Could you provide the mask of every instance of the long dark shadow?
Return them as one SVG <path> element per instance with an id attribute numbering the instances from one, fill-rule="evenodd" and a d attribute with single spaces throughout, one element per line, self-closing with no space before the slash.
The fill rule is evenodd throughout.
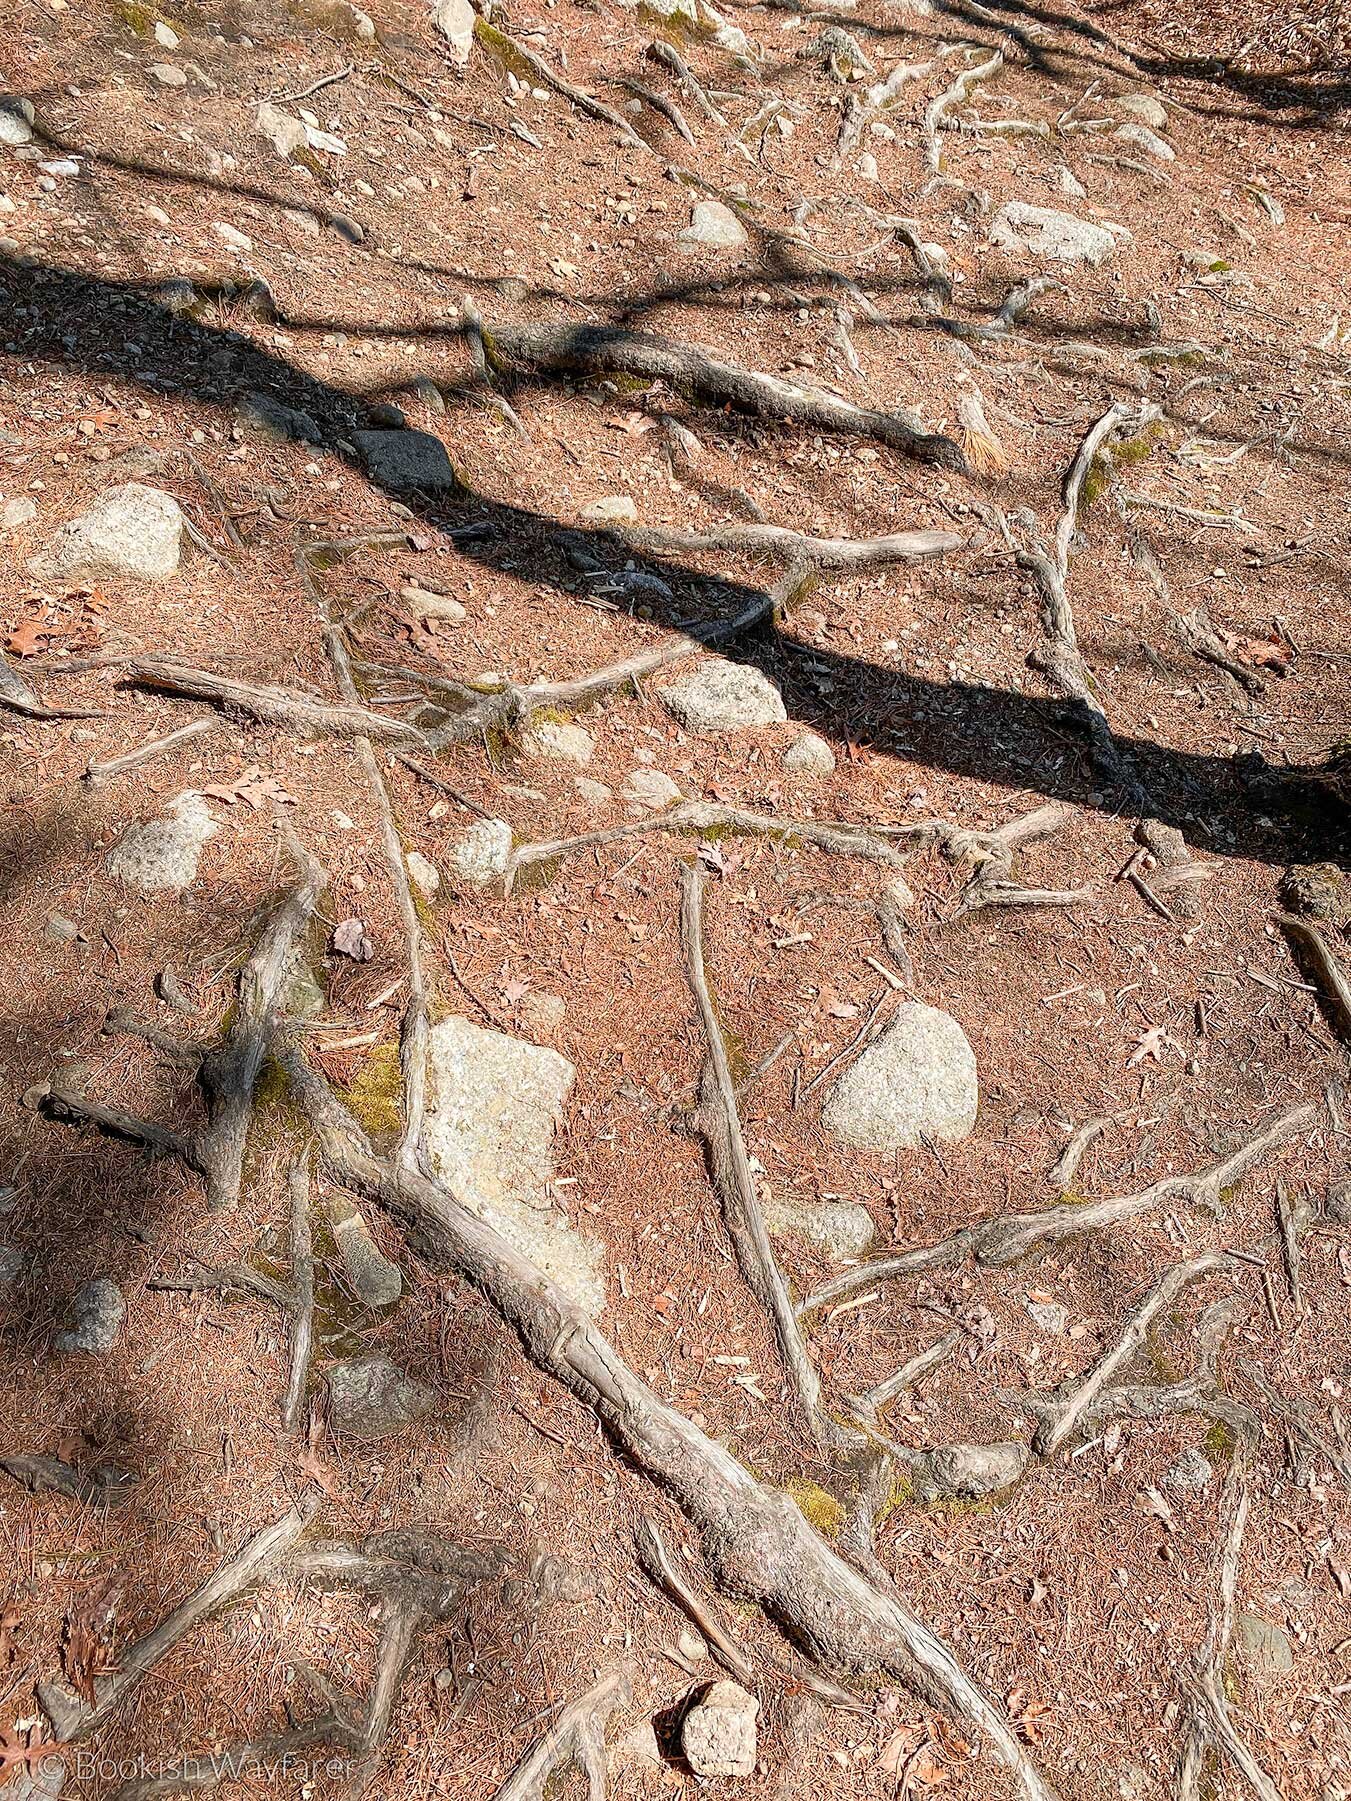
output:
<path id="1" fill-rule="evenodd" d="M 772 628 L 739 645 L 736 654 L 774 676 L 794 716 L 917 763 L 1021 793 L 1032 792 L 1116 814 L 1126 804 L 1092 763 L 1074 706 L 1048 698 L 958 682 L 947 684 L 814 645 L 805 650 Z M 365 401 L 303 372 L 240 333 L 176 316 L 144 290 L 24 261 L 0 260 L 0 292 L 13 334 L 4 349 L 16 362 L 36 359 L 135 381 L 155 392 L 231 409 L 252 391 L 311 416 L 331 452 L 360 467 L 349 437 L 363 422 Z M 1345 856 L 1348 818 L 1317 769 L 1272 769 L 1257 754 L 1229 759 L 1122 735 L 1118 739 L 1161 818 L 1180 827 L 1191 842 L 1214 852 L 1280 863 Z M 417 494 L 393 493 L 432 525 L 451 529 L 478 522 L 485 531 L 456 539 L 459 553 L 491 566 L 506 550 L 516 574 L 546 588 L 569 589 L 576 579 L 564 546 L 619 568 L 634 554 L 615 537 L 465 489 L 435 502 Z M 644 566 L 669 586 L 673 598 L 652 603 L 662 623 L 674 625 L 743 607 L 762 591 L 745 583 L 714 577 L 670 557 L 647 556 Z"/>

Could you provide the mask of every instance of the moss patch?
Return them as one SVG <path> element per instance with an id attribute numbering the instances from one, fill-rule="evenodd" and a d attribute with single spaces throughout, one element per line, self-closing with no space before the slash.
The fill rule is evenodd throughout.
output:
<path id="1" fill-rule="evenodd" d="M 814 1530 L 827 1539 L 834 1539 L 844 1527 L 847 1517 L 847 1510 L 842 1502 L 819 1486 L 803 1478 L 794 1478 L 785 1485 L 785 1489 Z"/>
<path id="2" fill-rule="evenodd" d="M 402 1097 L 402 1077 L 398 1045 L 389 1041 L 372 1048 L 343 1097 L 354 1117 L 373 1140 L 396 1138 L 403 1126 Z"/>

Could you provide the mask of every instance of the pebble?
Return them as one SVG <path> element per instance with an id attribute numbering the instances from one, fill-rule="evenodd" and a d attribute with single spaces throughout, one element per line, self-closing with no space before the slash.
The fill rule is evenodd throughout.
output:
<path id="1" fill-rule="evenodd" d="M 473 887 L 486 887 L 501 879 L 505 874 L 513 844 L 512 830 L 507 822 L 494 818 L 476 820 L 462 835 L 451 854 L 451 864 L 460 883 Z"/>
<path id="2" fill-rule="evenodd" d="M 440 872 L 433 862 L 416 849 L 407 853 L 406 862 L 409 876 L 415 888 L 427 900 L 435 900 L 441 886 Z"/>
<path id="3" fill-rule="evenodd" d="M 628 811 L 632 814 L 661 811 L 680 799 L 681 792 L 676 783 L 664 772 L 640 766 L 629 773 L 623 785 L 622 794 Z"/>
<path id="4" fill-rule="evenodd" d="M 159 84 L 165 87 L 178 89 L 187 87 L 188 78 L 184 70 L 175 65 L 165 64 L 152 65 L 151 74 Z"/>
<path id="5" fill-rule="evenodd" d="M 686 1760 L 697 1777 L 742 1777 L 754 1774 L 757 1754 L 756 1720 L 759 1710 L 759 1700 L 734 1681 L 724 1679 L 714 1682 L 686 1715 L 681 1728 L 681 1744 Z"/>

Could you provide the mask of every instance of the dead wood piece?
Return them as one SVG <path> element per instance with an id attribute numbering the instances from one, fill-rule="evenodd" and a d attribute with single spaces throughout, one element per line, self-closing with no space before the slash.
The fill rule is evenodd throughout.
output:
<path id="1" fill-rule="evenodd" d="M 956 1267 L 969 1255 L 975 1240 L 975 1233 L 967 1229 L 931 1246 L 862 1263 L 842 1272 L 798 1304 L 797 1313 L 802 1318 L 861 1287 L 936 1268 Z"/>
<path id="2" fill-rule="evenodd" d="M 1250 696 L 1257 697 L 1265 694 L 1265 683 L 1250 669 L 1238 663 L 1229 653 L 1214 627 L 1204 606 L 1199 605 L 1184 614 L 1177 615 L 1174 622 L 1177 633 L 1184 644 L 1198 657 L 1223 670 Z"/>
<path id="3" fill-rule="evenodd" d="M 1293 914 L 1279 914 L 1276 922 L 1291 936 L 1297 939 L 1307 952 L 1309 962 L 1318 978 L 1329 1011 L 1333 1014 L 1337 1028 L 1344 1042 L 1351 1043 L 1351 984 L 1319 926 L 1309 919 Z"/>
<path id="4" fill-rule="evenodd" d="M 276 1305 L 289 1314 L 294 1309 L 294 1296 L 279 1282 L 246 1264 L 212 1266 L 190 1263 L 180 1275 L 151 1277 L 146 1284 L 150 1289 L 161 1292 L 185 1292 L 251 1293 Z"/>
<path id="5" fill-rule="evenodd" d="M 1154 1383 L 1118 1385 L 1102 1389 L 1079 1416 L 1078 1431 L 1084 1437 L 1101 1432 L 1110 1421 L 1123 1414 L 1136 1419 L 1155 1420 L 1178 1414 L 1196 1414 L 1223 1425 L 1235 1439 L 1256 1440 L 1261 1434 L 1261 1421 L 1253 1409 L 1221 1392 L 1217 1360 L 1228 1336 L 1246 1315 L 1247 1307 L 1241 1296 L 1230 1296 L 1209 1305 L 1197 1327 L 1198 1359 L 1195 1370 L 1177 1382 L 1160 1386 Z M 1011 1404 L 1025 1406 L 1026 1397 L 1010 1395 Z"/>
<path id="6" fill-rule="evenodd" d="M 995 1705 L 968 1679 L 947 1647 L 898 1599 L 880 1594 L 821 1540 L 789 1497 L 768 1491 L 727 1451 L 659 1399 L 621 1360 L 590 1317 L 441 1183 L 377 1158 L 354 1121 L 296 1048 L 279 1038 L 274 1049 L 335 1178 L 378 1200 L 415 1226 L 436 1257 L 479 1290 L 515 1330 L 535 1364 L 594 1409 L 626 1454 L 669 1492 L 701 1535 L 716 1578 L 728 1591 L 757 1601 L 785 1624 L 816 1659 L 848 1669 L 880 1667 L 972 1725 L 1013 1773 L 1027 1801 L 1052 1801 L 1053 1792 Z"/>
<path id="7" fill-rule="evenodd" d="M 331 705 L 292 690 L 255 684 L 159 658 L 137 658 L 125 664 L 126 679 L 143 686 L 202 699 L 229 710 L 234 709 L 270 724 L 349 738 L 363 736 L 401 742 L 422 743 L 425 737 L 416 727 L 358 706 Z"/>
<path id="8" fill-rule="evenodd" d="M 485 346 L 490 362 L 557 373 L 606 375 L 616 373 L 662 382 L 705 403 L 732 407 L 757 417 L 877 440 L 917 460 L 962 473 L 966 461 L 958 444 L 947 436 L 927 431 L 912 413 L 869 410 L 823 389 L 807 389 L 772 375 L 731 364 L 697 345 L 678 342 L 655 334 L 606 326 L 499 323 L 485 327 Z"/>
<path id="9" fill-rule="evenodd" d="M 891 1376 L 857 1399 L 857 1405 L 869 1415 L 873 1416 L 910 1388 L 919 1378 L 951 1357 L 962 1340 L 963 1334 L 959 1331 L 953 1331 L 907 1361 Z"/>
<path id="10" fill-rule="evenodd" d="M 81 1742 L 97 1730 L 171 1649 L 218 1609 L 239 1599 L 257 1582 L 272 1571 L 299 1538 L 317 1510 L 318 1501 L 288 1510 L 278 1521 L 256 1533 L 199 1588 L 176 1607 L 148 1634 L 121 1652 L 117 1671 L 95 1682 L 95 1701 L 88 1702 L 56 1677 L 38 1682 L 38 1697 L 59 1739 L 67 1743 Z"/>
<path id="11" fill-rule="evenodd" d="M 629 77 L 620 77 L 620 84 L 665 118 L 685 141 L 692 146 L 696 143 L 694 135 L 678 106 L 662 94 Z"/>
<path id="12" fill-rule="evenodd" d="M 1029 1397 L 1028 1404 L 1041 1418 L 1033 1444 L 1039 1456 L 1050 1457 L 1078 1427 L 1082 1416 L 1113 1376 L 1136 1356 L 1157 1316 L 1171 1307 L 1186 1286 L 1212 1275 L 1227 1273 L 1238 1267 L 1236 1261 L 1224 1252 L 1210 1252 L 1174 1266 L 1159 1279 L 1125 1327 L 1116 1344 L 1089 1370 L 1076 1388 L 1063 1398 Z"/>
<path id="13" fill-rule="evenodd" d="M 686 1580 L 670 1555 L 654 1521 L 645 1516 L 639 1523 L 635 1535 L 640 1558 L 651 1579 L 665 1590 L 677 1601 L 707 1640 L 715 1655 L 738 1682 L 748 1689 L 754 1688 L 754 1669 L 747 1654 L 718 1620 L 710 1604 L 703 1600 Z"/>
<path id="14" fill-rule="evenodd" d="M 1292 1132 L 1314 1121 L 1317 1107 L 1308 1102 L 1290 1110 L 1235 1152 L 1192 1174 L 1169 1176 L 1134 1194 L 998 1218 L 974 1230 L 971 1247 L 978 1262 L 991 1267 L 1012 1263 L 1033 1249 L 1082 1232 L 1103 1229 L 1140 1215 L 1170 1200 L 1218 1212 L 1222 1191 L 1240 1180 L 1268 1151 Z"/>
<path id="15" fill-rule="evenodd" d="M 216 729 L 219 721 L 212 716 L 196 720 L 162 737 L 149 741 L 120 757 L 104 762 L 89 761 L 84 777 L 94 786 L 128 771 Z"/>
<path id="16" fill-rule="evenodd" d="M 293 1162 L 289 1174 L 291 1210 L 292 1292 L 291 1298 L 290 1371 L 281 1410 L 283 1432 L 292 1433 L 298 1429 L 304 1412 L 305 1391 L 313 1336 L 314 1310 L 314 1266 L 310 1216 L 311 1198 L 310 1160 L 307 1152 Z"/>
<path id="17" fill-rule="evenodd" d="M 977 874 L 962 890 L 958 904 L 951 916 L 953 922 L 976 912 L 993 908 L 1029 908 L 1034 907 L 1071 908 L 1093 898 L 1096 892 L 1089 884 L 1072 890 L 1051 890 L 1027 887 L 1019 883 L 984 874 Z"/>
<path id="18" fill-rule="evenodd" d="M 13 1453 L 0 1457 L 0 1469 L 34 1494 L 53 1491 L 81 1504 L 115 1509 L 125 1500 L 133 1478 L 119 1466 L 105 1465 L 88 1472 L 79 1471 L 60 1457 L 38 1454 Z"/>
<path id="19" fill-rule="evenodd" d="M 538 1739 L 498 1791 L 494 1801 L 543 1801 L 553 1776 L 574 1764 L 580 1765 L 587 1779 L 592 1801 L 605 1801 L 607 1769 L 604 1736 L 610 1716 L 618 1708 L 627 1705 L 631 1695 L 631 1673 L 622 1665 L 606 1673 L 591 1689 L 564 1708 L 552 1725 Z"/>
<path id="20" fill-rule="evenodd" d="M 196 1073 L 200 1068 L 204 1053 L 201 1047 L 183 1041 L 161 1027 L 156 1022 L 125 1008 L 114 1008 L 106 1017 L 103 1028 L 105 1035 L 123 1034 L 138 1037 L 150 1045 L 172 1066 Z"/>
<path id="21" fill-rule="evenodd" d="M 153 1152 L 179 1156 L 199 1174 L 205 1174 L 198 1157 L 196 1141 L 156 1123 L 94 1101 L 72 1090 L 48 1087 L 39 1101 L 39 1110 L 47 1117 L 66 1123 L 86 1123 L 111 1136 L 122 1138 Z"/>
<path id="22" fill-rule="evenodd" d="M 725 1223 L 743 1278 L 771 1320 L 785 1371 L 796 1390 L 818 1444 L 833 1443 L 838 1435 L 823 1411 L 820 1382 L 803 1341 L 785 1280 L 774 1255 L 744 1143 L 724 1038 L 706 977 L 703 943 L 703 869 L 697 862 L 682 871 L 681 929 L 689 978 L 708 1051 L 693 1125 L 704 1140 Z"/>

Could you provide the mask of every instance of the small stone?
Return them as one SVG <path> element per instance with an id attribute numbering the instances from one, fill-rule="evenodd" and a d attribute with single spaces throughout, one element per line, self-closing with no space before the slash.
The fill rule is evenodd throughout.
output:
<path id="1" fill-rule="evenodd" d="M 384 1354 L 375 1354 L 334 1364 L 326 1374 L 330 1400 L 329 1424 L 335 1433 L 369 1442 L 394 1435 L 430 1414 L 438 1403 L 435 1389 L 409 1376 Z"/>
<path id="2" fill-rule="evenodd" d="M 722 659 L 710 659 L 673 684 L 659 690 L 659 698 L 678 721 L 690 731 L 718 733 L 758 727 L 785 722 L 788 716 L 779 689 L 757 668 Z"/>
<path id="3" fill-rule="evenodd" d="M 394 431 L 364 430 L 353 433 L 353 440 L 373 481 L 392 493 L 414 492 L 444 493 L 457 488 L 457 480 L 443 441 L 429 433 L 407 429 Z"/>
<path id="4" fill-rule="evenodd" d="M 13 1288 L 24 1278 L 29 1266 L 29 1259 L 26 1253 L 14 1246 L 0 1244 L 0 1289 Z"/>
<path id="5" fill-rule="evenodd" d="M 1055 172 L 1057 188 L 1060 193 L 1068 198 L 1081 200 L 1087 198 L 1087 191 L 1076 175 L 1066 165 L 1060 165 Z"/>
<path id="6" fill-rule="evenodd" d="M 433 0 L 432 13 L 433 20 L 449 45 L 451 60 L 456 66 L 463 67 L 468 61 L 475 34 L 475 14 L 469 0 Z"/>
<path id="7" fill-rule="evenodd" d="M 1097 265 L 1109 259 L 1117 249 L 1117 237 L 1103 226 L 1068 214 L 1020 202 L 1008 202 L 1000 209 L 991 225 L 989 241 L 997 247 L 1014 250 L 1024 249 L 1048 261 Z"/>
<path id="8" fill-rule="evenodd" d="M 187 316 L 198 304 L 199 298 L 191 281 L 184 278 L 173 278 L 158 285 L 154 291 L 153 299 L 167 312 L 176 317 Z"/>
<path id="9" fill-rule="evenodd" d="M 0 525 L 9 530 L 18 530 L 37 517 L 37 504 L 27 496 L 14 498 L 6 502 L 0 512 Z"/>
<path id="10" fill-rule="evenodd" d="M 253 247 L 251 238 L 227 222 L 217 221 L 211 226 L 214 232 L 227 247 L 239 253 L 250 251 Z"/>
<path id="11" fill-rule="evenodd" d="M 518 1004 L 518 1013 L 524 1027 L 536 1038 L 552 1037 L 566 1016 L 567 1008 L 563 998 L 555 994 L 530 990 L 524 995 Z"/>
<path id="12" fill-rule="evenodd" d="M 1165 105 L 1155 96 L 1142 92 L 1121 95 L 1115 103 L 1118 112 L 1127 113 L 1155 131 L 1161 131 L 1167 128 L 1169 116 Z"/>
<path id="13" fill-rule="evenodd" d="M 1029 1447 L 1015 1440 L 989 1444 L 958 1444 L 937 1449 L 927 1456 L 928 1471 L 918 1475 L 915 1484 L 916 1492 L 921 1499 L 978 1499 L 1011 1486 L 1021 1478 L 1029 1458 Z"/>
<path id="14" fill-rule="evenodd" d="M 33 135 L 32 129 L 35 116 L 31 102 L 18 96 L 6 94 L 0 96 L 0 144 L 18 148 L 30 143 Z"/>
<path id="15" fill-rule="evenodd" d="M 690 1662 L 701 1662 L 707 1655 L 707 1647 L 702 1636 L 687 1627 L 680 1631 L 677 1641 L 677 1650 Z"/>
<path id="16" fill-rule="evenodd" d="M 1241 1611 L 1237 1620 L 1237 1636 L 1243 1655 L 1257 1677 L 1271 1679 L 1285 1675 L 1293 1669 L 1294 1657 L 1290 1639 L 1282 1628 L 1256 1614 Z"/>
<path id="17" fill-rule="evenodd" d="M 195 880 L 203 847 L 219 829 L 201 795 L 189 790 L 170 802 L 163 816 L 129 829 L 108 855 L 109 872 L 127 886 L 149 896 L 163 891 L 182 892 Z"/>
<path id="18" fill-rule="evenodd" d="M 680 234 L 682 242 L 717 249 L 742 249 L 749 241 L 748 233 L 735 213 L 722 201 L 706 200 L 694 205 L 690 225 Z"/>
<path id="19" fill-rule="evenodd" d="M 681 798 L 680 790 L 672 778 L 660 771 L 641 766 L 630 772 L 623 785 L 622 794 L 628 811 L 632 814 L 661 811 Z"/>
<path id="20" fill-rule="evenodd" d="M 612 1756 L 615 1770 L 622 1771 L 631 1764 L 650 1771 L 665 1770 L 665 1764 L 651 1718 L 641 1721 L 617 1739 Z"/>
<path id="21" fill-rule="evenodd" d="M 1175 153 L 1172 147 L 1146 125 L 1137 123 L 1127 123 L 1118 127 L 1112 135 L 1116 141 L 1141 150 L 1160 161 L 1169 162 L 1175 160 Z"/>
<path id="22" fill-rule="evenodd" d="M 897 1009 L 890 1027 L 842 1076 L 825 1103 L 821 1122 L 831 1137 L 856 1148 L 886 1153 L 920 1147 L 925 1139 L 958 1143 L 974 1129 L 978 1103 L 978 1082 L 975 1055 L 960 1025 L 947 1012 L 916 1002 L 906 1002 Z"/>
<path id="23" fill-rule="evenodd" d="M 77 1352 L 98 1355 L 106 1354 L 115 1343 L 125 1316 L 126 1304 L 120 1288 L 109 1277 L 98 1277 L 84 1283 L 74 1296 L 72 1307 L 74 1323 L 72 1327 L 58 1334 L 53 1347 L 59 1352 Z"/>
<path id="24" fill-rule="evenodd" d="M 817 734 L 808 731 L 801 734 L 785 752 L 783 761 L 785 770 L 793 774 L 808 776 L 828 776 L 836 771 L 836 759 L 833 750 L 827 741 Z"/>
<path id="25" fill-rule="evenodd" d="M 428 901 L 434 900 L 438 894 L 441 886 L 441 877 L 437 866 L 419 851 L 414 850 L 407 853 L 406 862 L 408 873 L 414 887 Z"/>
<path id="26" fill-rule="evenodd" d="M 557 761 L 564 761 L 583 766 L 590 764 L 596 743 L 588 731 L 576 724 L 549 720 L 542 720 L 529 726 L 523 734 L 522 743 L 527 754 Z"/>
<path id="27" fill-rule="evenodd" d="M 329 1209 L 335 1242 L 348 1282 L 359 1300 L 370 1309 L 379 1309 L 393 1305 L 401 1296 L 403 1284 L 400 1269 L 380 1251 L 364 1218 L 353 1204 L 335 1193 L 329 1193 Z"/>
<path id="28" fill-rule="evenodd" d="M 1068 1327 L 1070 1315 L 1068 1307 L 1062 1303 L 1033 1300 L 1028 1300 L 1027 1309 L 1033 1321 L 1041 1330 L 1054 1335 L 1063 1335 Z"/>
<path id="29" fill-rule="evenodd" d="M 1174 1489 L 1198 1493 L 1204 1491 L 1213 1477 L 1213 1466 L 1200 1450 L 1194 1447 L 1188 1447 L 1171 1463 L 1164 1476 L 1164 1485 Z"/>
<path id="30" fill-rule="evenodd" d="M 762 1205 L 766 1226 L 772 1235 L 796 1235 L 818 1246 L 835 1262 L 856 1261 L 866 1252 L 874 1240 L 876 1229 L 869 1211 L 860 1204 L 844 1202 L 802 1202 L 771 1196 L 764 1199 Z"/>
<path id="31" fill-rule="evenodd" d="M 407 427 L 407 417 L 399 406 L 391 402 L 377 402 L 367 409 L 367 422 L 371 428 L 383 430 L 400 430 Z"/>
<path id="32" fill-rule="evenodd" d="M 288 159 L 307 145 L 307 135 L 303 122 L 279 108 L 265 102 L 259 106 L 255 123 L 257 133 L 271 143 L 279 156 Z"/>
<path id="33" fill-rule="evenodd" d="M 591 777 L 579 776 L 574 779 L 574 785 L 582 799 L 594 807 L 606 806 L 614 800 L 613 790 L 606 784 Z"/>
<path id="34" fill-rule="evenodd" d="M 54 942 L 70 942 L 80 938 L 80 930 L 76 923 L 57 913 L 48 914 L 46 925 L 47 936 Z"/>
<path id="35" fill-rule="evenodd" d="M 490 818 L 478 820 L 464 832 L 451 854 L 451 861 L 456 875 L 461 882 L 473 887 L 485 887 L 499 880 L 505 875 L 513 844 L 512 828 L 503 820 Z"/>
<path id="36" fill-rule="evenodd" d="M 151 74 L 160 85 L 170 88 L 186 88 L 189 79 L 184 70 L 174 65 L 159 64 L 151 66 Z"/>
<path id="37" fill-rule="evenodd" d="M 153 35 L 156 42 L 160 47 L 170 51 L 176 50 L 181 43 L 178 35 L 164 20 L 158 20 L 155 25 Z"/>
<path id="38" fill-rule="evenodd" d="M 636 523 L 638 516 L 636 504 L 630 495 L 614 495 L 600 498 L 584 507 L 582 513 L 583 518 L 602 523 Z"/>
<path id="39" fill-rule="evenodd" d="M 681 1732 L 682 1749 L 693 1773 L 702 1776 L 748 1776 L 754 1773 L 757 1754 L 756 1718 L 760 1707 L 757 1699 L 734 1681 L 725 1678 L 714 1683 L 686 1715 Z"/>
<path id="40" fill-rule="evenodd" d="M 467 616 L 467 611 L 463 604 L 452 597 L 419 587 L 415 583 L 400 588 L 400 598 L 421 618 L 432 618 L 452 624 L 463 623 Z"/>
<path id="41" fill-rule="evenodd" d="M 858 158 L 857 171 L 861 179 L 870 183 L 875 183 L 879 181 L 880 175 L 878 164 L 875 156 L 870 152 L 865 152 Z"/>
<path id="42" fill-rule="evenodd" d="M 45 549 L 30 559 L 30 568 L 41 581 L 57 581 L 78 575 L 104 575 L 154 581 L 170 578 L 179 567 L 183 515 L 177 501 L 165 492 L 133 482 L 105 490 L 86 513 L 62 526 Z"/>

